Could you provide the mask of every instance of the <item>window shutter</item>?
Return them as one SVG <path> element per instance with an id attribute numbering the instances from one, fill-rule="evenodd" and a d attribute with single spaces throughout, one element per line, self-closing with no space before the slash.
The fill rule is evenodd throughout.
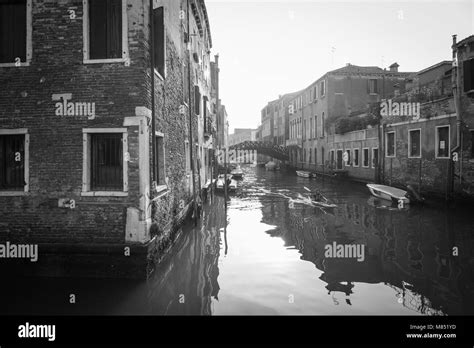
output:
<path id="1" fill-rule="evenodd" d="M 0 63 L 15 63 L 15 58 L 19 57 L 23 62 L 26 61 L 26 0 L 20 0 L 16 1 L 4 1 L 0 2 Z"/>
<path id="2" fill-rule="evenodd" d="M 471 60 L 465 60 L 463 63 L 463 67 L 464 87 L 464 92 L 467 92 L 473 89 L 474 89 L 473 83 L 473 79 L 472 74 L 473 76 L 474 71 L 473 67 L 474 59 L 469 59 Z"/>
<path id="3" fill-rule="evenodd" d="M 122 0 L 107 0 L 107 16 L 106 20 L 107 26 L 107 58 L 122 58 Z"/>
<path id="4" fill-rule="evenodd" d="M 90 49 L 89 55 L 90 59 L 103 59 L 107 58 L 107 25 L 106 21 L 107 5 L 107 1 L 101 0 L 89 0 L 89 27 Z"/>
<path id="5" fill-rule="evenodd" d="M 165 44 L 164 21 L 164 11 L 163 7 L 159 7 L 154 10 L 153 18 L 154 16 L 154 66 L 156 70 L 160 73 L 160 75 L 164 77 L 165 67 Z"/>

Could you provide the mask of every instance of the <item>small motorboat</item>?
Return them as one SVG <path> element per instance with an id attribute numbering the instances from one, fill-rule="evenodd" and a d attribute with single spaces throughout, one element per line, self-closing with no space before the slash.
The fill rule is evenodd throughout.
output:
<path id="1" fill-rule="evenodd" d="M 234 179 L 242 179 L 244 174 L 244 173 L 240 166 L 238 166 L 233 170 L 231 171 L 231 175 L 232 175 Z"/>
<path id="2" fill-rule="evenodd" d="M 308 197 L 300 196 L 309 203 L 313 205 L 314 205 L 325 208 L 334 208 L 338 206 L 335 204 L 330 203 L 329 200 L 325 197 L 319 192 L 315 193 L 313 193 Z M 311 192 L 312 191 L 305 187 L 303 188 L 309 192 Z"/>
<path id="3" fill-rule="evenodd" d="M 407 191 L 393 187 L 384 185 L 372 184 L 367 184 L 367 186 L 370 190 L 371 194 L 378 198 L 384 199 L 392 202 L 398 204 L 399 208 L 409 204 L 410 200 L 407 196 Z"/>
<path id="4" fill-rule="evenodd" d="M 296 174 L 301 177 L 309 178 L 311 177 L 311 173 L 307 171 L 296 171 Z"/>
<path id="5" fill-rule="evenodd" d="M 227 178 L 227 185 L 228 191 L 236 191 L 237 189 L 237 181 L 230 175 L 228 175 Z M 222 174 L 218 176 L 216 183 L 216 189 L 219 190 L 224 190 L 225 182 L 225 175 Z"/>
<path id="6" fill-rule="evenodd" d="M 277 166 L 276 162 L 270 161 L 265 164 L 265 167 L 267 171 L 272 171 L 276 170 Z"/>

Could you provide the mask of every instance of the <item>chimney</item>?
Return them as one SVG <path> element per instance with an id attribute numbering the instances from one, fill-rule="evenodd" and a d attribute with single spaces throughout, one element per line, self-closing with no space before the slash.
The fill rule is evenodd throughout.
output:
<path id="1" fill-rule="evenodd" d="M 398 72 L 398 68 L 399 66 L 396 62 L 394 63 L 393 64 L 389 66 L 391 72 Z"/>
<path id="2" fill-rule="evenodd" d="M 350 63 L 346 63 L 346 67 L 350 66 L 351 64 Z"/>

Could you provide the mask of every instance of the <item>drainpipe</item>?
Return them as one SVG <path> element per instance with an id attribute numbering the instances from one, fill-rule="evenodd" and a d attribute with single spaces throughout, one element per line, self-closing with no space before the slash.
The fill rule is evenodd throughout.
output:
<path id="1" fill-rule="evenodd" d="M 155 110 L 155 85 L 154 62 L 154 33 L 153 10 L 153 0 L 149 0 L 150 14 L 149 12 L 150 28 L 150 60 L 151 90 L 151 118 L 152 140 L 152 178 L 156 185 L 157 184 L 156 157 L 156 148 L 155 123 L 156 119 Z"/>
<path id="2" fill-rule="evenodd" d="M 453 42 L 452 47 L 452 53 L 453 61 L 456 60 L 456 66 L 453 67 L 452 81 L 452 85 L 453 95 L 456 117 L 456 146 L 451 150 L 450 169 L 451 178 L 450 189 L 452 194 L 454 190 L 454 167 L 454 163 L 452 160 L 452 154 L 458 151 L 461 147 L 461 128 L 462 120 L 460 100 L 460 93 L 459 89 L 461 84 L 459 70 L 459 63 L 457 60 L 457 54 L 456 39 L 457 35 L 452 35 Z M 462 168 L 460 165 L 460 171 L 459 175 L 460 185 L 462 182 Z M 458 156 L 458 161 L 462 161 L 462 157 Z"/>

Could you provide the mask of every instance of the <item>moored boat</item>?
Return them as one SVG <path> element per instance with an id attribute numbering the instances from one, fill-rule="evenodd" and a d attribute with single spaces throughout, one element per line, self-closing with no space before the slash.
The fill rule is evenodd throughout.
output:
<path id="1" fill-rule="evenodd" d="M 234 179 L 242 179 L 244 174 L 244 173 L 240 166 L 238 166 L 233 170 L 231 171 L 231 175 L 232 175 Z"/>
<path id="2" fill-rule="evenodd" d="M 367 188 L 368 187 L 372 195 L 376 196 L 375 197 L 395 202 L 402 206 L 410 203 L 410 201 L 407 197 L 407 191 L 393 187 L 384 185 L 372 184 L 367 184 Z"/>
<path id="3" fill-rule="evenodd" d="M 311 173 L 307 171 L 296 171 L 296 174 L 301 177 L 309 178 L 311 177 Z"/>
<path id="4" fill-rule="evenodd" d="M 227 185 L 228 191 L 236 191 L 237 187 L 237 181 L 230 175 L 228 175 L 227 178 Z M 219 190 L 224 190 L 225 182 L 225 176 L 222 174 L 218 176 L 216 183 L 216 189 Z"/>

